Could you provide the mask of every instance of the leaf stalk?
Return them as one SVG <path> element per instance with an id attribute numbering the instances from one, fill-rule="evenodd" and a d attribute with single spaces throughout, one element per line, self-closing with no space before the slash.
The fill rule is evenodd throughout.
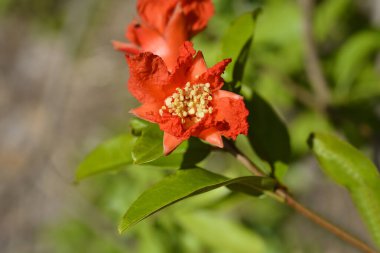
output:
<path id="1" fill-rule="evenodd" d="M 268 196 L 278 201 L 287 205 L 313 222 L 321 227 L 322 227 L 342 240 L 348 243 L 363 252 L 368 253 L 380 253 L 370 247 L 365 243 L 322 217 L 304 206 L 293 198 L 287 190 L 287 188 L 278 183 L 278 187 L 272 192 L 269 191 L 263 192 Z M 268 177 L 255 163 L 244 154 L 231 142 L 224 140 L 224 149 L 231 154 L 253 174 L 257 176 Z"/>

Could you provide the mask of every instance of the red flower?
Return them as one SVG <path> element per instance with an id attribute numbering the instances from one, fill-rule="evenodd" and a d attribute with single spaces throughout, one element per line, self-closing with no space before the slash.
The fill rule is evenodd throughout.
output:
<path id="1" fill-rule="evenodd" d="M 128 84 L 129 91 L 143 105 L 130 111 L 140 118 L 158 124 L 164 132 L 164 154 L 168 154 L 182 142 L 192 136 L 198 137 L 215 146 L 223 147 L 222 136 L 235 139 L 240 134 L 247 134 L 248 125 L 246 120 L 248 113 L 241 96 L 221 89 L 224 83 L 221 75 L 231 59 L 227 59 L 220 62 L 211 68 L 207 67 L 201 52 L 196 53 L 190 42 L 186 42 L 181 48 L 177 64 L 173 71 L 169 72 L 162 58 L 149 52 L 142 53 L 135 56 L 126 56 L 130 69 L 130 78 Z"/>
<path id="2" fill-rule="evenodd" d="M 160 56 L 168 66 L 169 70 L 172 70 L 176 64 L 176 61 L 179 55 L 179 47 L 193 36 L 205 28 L 209 19 L 212 15 L 214 10 L 211 0 L 139 0 L 137 4 L 138 13 L 141 18 L 141 22 L 134 21 L 129 25 L 126 34 L 126 38 L 132 43 L 126 43 L 114 41 L 113 44 L 115 49 L 131 54 L 148 51 Z"/>

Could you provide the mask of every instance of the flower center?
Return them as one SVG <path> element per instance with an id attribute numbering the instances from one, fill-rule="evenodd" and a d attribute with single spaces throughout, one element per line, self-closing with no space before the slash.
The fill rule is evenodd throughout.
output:
<path id="1" fill-rule="evenodd" d="M 184 89 L 176 88 L 176 92 L 171 95 L 165 99 L 165 105 L 159 110 L 159 114 L 163 117 L 164 112 L 167 112 L 174 116 L 177 116 L 181 118 L 181 122 L 185 123 L 187 118 L 192 121 L 199 122 L 207 113 L 212 114 L 213 108 L 208 104 L 212 101 L 212 96 L 210 90 L 210 83 L 203 84 L 199 84 L 191 85 L 187 82 Z"/>

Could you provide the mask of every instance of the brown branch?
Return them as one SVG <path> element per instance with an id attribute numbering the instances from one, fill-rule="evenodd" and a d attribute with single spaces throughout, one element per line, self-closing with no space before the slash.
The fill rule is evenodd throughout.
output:
<path id="1" fill-rule="evenodd" d="M 274 193 L 266 194 L 269 196 L 277 200 L 282 203 L 285 203 L 296 211 L 312 221 L 316 224 L 324 228 L 335 235 L 363 252 L 368 253 L 379 253 L 372 249 L 366 244 L 360 240 L 351 235 L 347 232 L 333 224 L 328 221 L 312 211 L 308 209 L 298 202 L 282 187 L 276 189 Z M 264 172 L 246 156 L 233 144 L 225 140 L 225 145 L 224 149 L 229 152 L 241 163 L 253 174 L 257 176 L 266 176 Z"/>
<path id="2" fill-rule="evenodd" d="M 307 75 L 313 89 L 317 98 L 316 98 L 321 107 L 325 108 L 329 102 L 330 96 L 327 83 L 322 70 L 321 64 L 319 60 L 315 42 L 313 34 L 313 23 L 312 21 L 314 5 L 314 0 L 300 0 L 303 15 L 303 19 L 304 27 L 303 34 L 305 45 L 305 62 Z"/>
<path id="3" fill-rule="evenodd" d="M 294 199 L 287 193 L 282 190 L 279 190 L 275 193 L 278 195 L 282 195 L 284 198 L 287 205 L 291 207 L 299 213 L 311 220 L 315 223 L 324 228 L 338 237 L 364 252 L 369 253 L 376 253 L 376 251 L 372 249 L 366 244 L 335 225 L 331 223 L 312 211 L 308 209 Z"/>

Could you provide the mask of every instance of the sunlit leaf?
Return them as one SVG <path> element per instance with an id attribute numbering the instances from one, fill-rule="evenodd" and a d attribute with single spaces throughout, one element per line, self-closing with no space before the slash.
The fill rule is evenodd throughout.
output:
<path id="1" fill-rule="evenodd" d="M 130 125 L 132 130 L 132 134 L 139 137 L 134 148 L 132 152 L 135 160 L 134 162 L 138 164 L 146 164 L 154 166 L 169 168 L 178 168 L 181 166 L 184 156 L 188 149 L 188 142 L 186 141 L 177 147 L 170 155 L 166 156 L 163 155 L 163 134 L 161 130 L 156 125 L 136 118 L 131 120 Z M 149 150 L 145 150 L 145 145 L 149 145 Z M 156 149 L 150 149 L 153 145 Z M 152 136 L 156 139 L 151 140 Z"/>
<path id="2" fill-rule="evenodd" d="M 284 178 L 286 174 L 288 171 L 289 167 L 288 165 L 281 162 L 276 162 L 274 165 L 275 171 L 274 175 L 276 179 L 282 183 L 284 182 Z"/>
<path id="3" fill-rule="evenodd" d="M 237 187 L 234 189 L 239 191 L 243 189 L 243 192 L 255 195 L 260 193 L 261 191 L 273 189 L 274 183 L 272 179 L 260 177 L 243 177 L 234 179 L 230 179 L 203 169 L 197 168 L 185 169 L 179 170 L 174 174 L 167 177 L 143 193 L 130 207 L 125 214 L 119 227 L 119 231 L 123 232 L 131 226 L 137 223 L 158 211 L 183 199 L 215 189 L 224 186 L 229 186 L 233 188 L 236 184 L 243 184 L 241 188 Z M 252 188 L 252 190 L 248 191 L 248 187 Z"/>
<path id="4" fill-rule="evenodd" d="M 155 124 L 144 128 L 140 131 L 142 131 L 141 136 L 137 140 L 132 151 L 132 156 L 135 164 L 141 164 L 149 162 L 155 160 L 159 158 L 163 155 L 163 147 L 162 143 L 163 137 L 163 131 L 158 127 L 159 126 Z"/>
<path id="5" fill-rule="evenodd" d="M 286 163 L 290 160 L 290 137 L 286 125 L 274 110 L 269 103 L 262 98 L 258 93 L 254 93 L 252 98 L 246 100 L 246 105 L 250 113 L 248 117 L 249 124 L 250 126 L 248 135 L 250 143 L 260 157 L 264 160 L 269 162 L 273 166 L 275 162 L 280 161 Z"/>
<path id="6" fill-rule="evenodd" d="M 227 32 L 222 41 L 222 53 L 220 58 L 230 58 L 233 60 L 230 65 L 226 70 L 225 74 L 225 78 L 226 82 L 231 82 L 235 85 L 242 80 L 245 66 L 248 57 L 251 44 L 256 23 L 256 18 L 261 9 L 255 9 L 254 11 L 244 14 L 237 18 L 231 25 Z"/>
<path id="7" fill-rule="evenodd" d="M 333 129 L 333 128 L 327 118 L 320 114 L 315 112 L 309 111 L 301 112 L 296 115 L 289 124 L 289 130 L 291 142 L 292 154 L 298 157 L 304 155 L 308 152 L 308 147 L 306 143 L 305 144 L 305 139 L 307 139 L 311 132 L 328 132 Z"/>
<path id="8" fill-rule="evenodd" d="M 118 169 L 125 165 L 132 164 L 133 160 L 131 154 L 132 148 L 135 141 L 135 137 L 130 134 L 125 134 L 120 136 L 116 137 L 105 142 L 96 147 L 93 151 L 88 154 L 80 164 L 77 169 L 76 174 L 76 180 L 78 181 L 83 179 L 89 176 L 100 173 Z"/>
<path id="9" fill-rule="evenodd" d="M 308 141 L 309 145 L 316 156 L 324 172 L 337 183 L 347 188 L 363 219 L 367 225 L 374 239 L 380 248 L 380 176 L 377 169 L 370 160 L 352 146 L 332 135 L 326 134 L 318 133 L 311 135 Z"/>
<path id="10" fill-rule="evenodd" d="M 153 125 L 152 123 L 142 120 L 138 118 L 134 118 L 130 120 L 129 125 L 131 129 L 132 135 L 137 136 L 141 136 L 142 132 L 142 130 L 149 126 Z"/>
<path id="11" fill-rule="evenodd" d="M 162 167 L 177 168 L 185 168 L 194 167 L 199 162 L 208 156 L 211 150 L 211 146 L 203 142 L 196 138 L 190 138 L 189 140 L 185 141 L 179 146 L 168 156 L 164 156 L 163 151 L 163 132 L 155 125 L 151 125 L 141 130 L 141 136 L 137 140 L 132 152 L 132 156 L 136 164 L 144 164 Z"/>
<path id="12" fill-rule="evenodd" d="M 155 166 L 166 168 L 180 168 L 184 158 L 185 154 L 187 151 L 189 147 L 188 141 L 185 141 L 175 149 L 170 155 L 164 157 L 163 152 L 159 158 L 151 161 L 145 164 Z"/>

